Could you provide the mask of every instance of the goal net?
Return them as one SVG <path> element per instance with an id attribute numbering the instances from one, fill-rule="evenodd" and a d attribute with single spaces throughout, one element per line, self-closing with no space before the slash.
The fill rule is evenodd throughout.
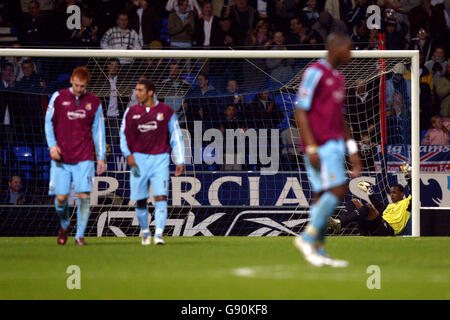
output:
<path id="1" fill-rule="evenodd" d="M 325 51 L 153 51 L 64 50 L 57 52 L 49 50 L 17 50 L 1 49 L 2 71 L 13 68 L 15 83 L 0 91 L 3 119 L 0 150 L 2 199 L 9 199 L 9 184 L 13 176 L 20 176 L 25 196 L 16 202 L 21 206 L 4 204 L 0 209 L 5 218 L 0 224 L 0 234 L 5 235 L 51 235 L 57 231 L 58 220 L 53 208 L 53 198 L 48 195 L 50 161 L 44 134 L 44 117 L 48 102 L 53 92 L 70 86 L 70 73 L 77 66 L 86 65 L 92 76 L 88 90 L 102 99 L 107 138 L 107 172 L 95 178 L 91 198 L 91 213 L 87 234 L 93 236 L 138 236 L 139 229 L 133 203 L 129 198 L 129 168 L 120 150 L 119 129 L 123 114 L 127 107 L 137 103 L 134 91 L 137 81 L 144 77 L 155 82 L 157 99 L 170 105 L 177 113 L 184 137 L 186 170 L 183 176 L 171 178 L 169 190 L 169 214 L 165 231 L 167 235 L 269 236 L 298 234 L 306 224 L 313 195 L 304 167 L 303 156 L 298 148 L 299 137 L 294 118 L 296 95 L 304 70 L 316 60 L 325 57 Z M 413 127 L 416 95 L 413 89 L 416 75 L 411 64 L 413 53 L 408 51 L 387 52 L 354 52 L 350 63 L 339 68 L 346 78 L 346 116 L 360 149 L 363 166 L 362 176 L 349 181 L 349 193 L 345 201 L 355 197 L 368 201 L 368 197 L 355 186 L 362 180 L 372 182 L 376 193 L 387 203 L 389 186 L 395 183 L 407 184 L 398 172 L 403 161 L 413 164 L 415 155 Z M 393 71 L 401 67 L 414 79 L 393 83 Z M 387 161 L 386 153 L 394 148 L 398 161 Z M 342 234 L 358 234 L 356 226 L 351 224 Z M 154 220 L 151 214 L 150 228 L 154 228 Z M 149 207 L 153 213 L 153 204 L 150 196 Z M 28 76 L 27 67 L 35 72 Z M 72 193 L 72 206 L 76 203 Z M 73 207 L 73 220 L 77 210 Z M 171 172 L 175 169 L 172 161 Z M 414 172 L 415 181 L 419 176 Z"/>

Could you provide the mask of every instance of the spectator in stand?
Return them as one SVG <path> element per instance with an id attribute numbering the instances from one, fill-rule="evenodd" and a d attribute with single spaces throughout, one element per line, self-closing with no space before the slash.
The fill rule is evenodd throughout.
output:
<path id="1" fill-rule="evenodd" d="M 267 1 L 267 6 L 266 10 L 271 30 L 280 30 L 284 32 L 288 32 L 289 28 L 289 23 L 290 19 L 294 17 L 298 11 L 297 6 L 298 8 L 298 1 L 294 0 L 271 0 Z"/>
<path id="2" fill-rule="evenodd" d="M 234 30 L 234 34 L 238 36 L 236 40 L 238 46 L 243 46 L 250 30 L 255 28 L 258 21 L 259 17 L 257 10 L 251 6 L 248 5 L 248 0 L 235 0 L 235 5 L 227 7 L 223 9 L 222 16 L 227 16 L 232 18 L 232 29 Z"/>
<path id="3" fill-rule="evenodd" d="M 94 16 L 92 12 L 85 11 L 82 13 L 81 24 L 81 29 L 76 29 L 72 31 L 71 38 L 72 43 L 78 46 L 92 47 L 97 46 L 99 42 L 97 36 L 98 28 L 99 27 L 93 24 Z"/>
<path id="4" fill-rule="evenodd" d="M 14 67 L 12 63 L 7 62 L 3 65 L 1 74 L 0 89 L 4 89 L 13 88 L 15 85 Z M 0 116 L 0 123 L 2 119 Z"/>
<path id="5" fill-rule="evenodd" d="M 188 0 L 178 0 L 178 7 L 177 11 L 171 13 L 168 18 L 168 32 L 170 36 L 171 46 L 178 48 L 191 48 L 195 30 L 195 17 L 193 11 L 188 11 Z"/>
<path id="6" fill-rule="evenodd" d="M 128 23 L 129 21 L 127 12 L 122 12 L 118 14 L 116 22 L 116 26 L 109 29 L 104 35 L 102 39 L 100 44 L 102 49 L 111 49 L 134 50 L 138 50 L 143 49 L 139 41 L 139 37 L 137 33 L 132 29 L 128 29 Z M 119 58 L 121 65 L 128 65 L 133 62 L 133 58 Z"/>
<path id="7" fill-rule="evenodd" d="M 1 91 L 10 89 L 15 87 L 14 66 L 10 63 L 6 63 L 2 66 L 0 86 L 0 147 L 6 146 L 12 139 L 12 135 L 13 133 L 10 127 L 10 121 L 9 106 L 14 107 L 11 100 L 11 96 L 6 94 Z"/>
<path id="8" fill-rule="evenodd" d="M 224 93 L 224 97 L 222 99 L 222 106 L 227 106 L 231 104 L 235 105 L 237 113 L 241 114 L 244 112 L 245 98 L 241 93 L 240 90 L 237 80 L 233 79 L 229 79 L 227 83 L 226 89 Z"/>
<path id="9" fill-rule="evenodd" d="M 247 120 L 247 125 L 252 128 L 262 129 L 267 128 L 265 129 L 275 128 L 277 124 L 281 121 L 281 114 L 277 108 L 275 101 L 273 100 L 268 91 L 264 91 L 257 94 L 257 96 L 248 104 L 245 116 Z"/>
<path id="10" fill-rule="evenodd" d="M 220 19 L 220 28 L 219 33 L 217 37 L 218 45 L 220 47 L 226 48 L 233 47 L 237 45 L 239 36 L 236 32 L 236 30 L 232 28 L 232 19 L 229 15 Z"/>
<path id="11" fill-rule="evenodd" d="M 335 20 L 346 21 L 347 21 L 348 15 L 350 11 L 351 11 L 355 4 L 355 0 L 326 0 L 325 9 L 326 11 L 330 13 Z"/>
<path id="12" fill-rule="evenodd" d="M 354 139 L 358 141 L 363 141 L 363 135 L 367 135 L 371 137 L 375 137 L 369 129 L 379 123 L 379 96 L 377 93 L 379 90 L 376 81 L 367 82 L 363 77 L 355 80 L 354 86 L 350 87 L 346 96 L 346 107 L 349 124 L 352 130 Z M 375 142 L 378 139 L 374 138 Z"/>
<path id="13" fill-rule="evenodd" d="M 440 103 L 440 112 L 439 112 L 442 117 L 450 117 L 450 59 L 447 61 L 446 74 L 440 77 L 436 84 L 436 93 L 439 99 Z"/>
<path id="14" fill-rule="evenodd" d="M 27 46 L 37 46 L 42 45 L 47 42 L 53 38 L 52 33 L 50 21 L 41 13 L 40 9 L 40 5 L 38 1 L 33 0 L 28 4 L 29 14 L 25 16 L 20 38 L 20 42 Z"/>
<path id="15" fill-rule="evenodd" d="M 195 108 L 197 108 L 202 116 L 203 120 L 208 120 L 212 122 L 207 125 L 212 125 L 212 127 L 216 127 L 214 122 L 218 120 L 218 114 L 221 110 L 220 109 L 220 100 L 217 98 L 219 94 L 215 88 L 210 82 L 209 76 L 203 73 L 198 76 L 198 85 L 193 87 L 189 93 L 189 97 L 192 97 L 191 102 L 195 104 Z"/>
<path id="16" fill-rule="evenodd" d="M 423 140 L 422 141 L 422 145 L 439 145 L 446 146 L 450 145 L 450 134 L 449 136 L 450 124 L 448 128 L 444 126 L 441 118 L 437 114 L 431 118 L 431 128 L 427 131 Z"/>
<path id="17" fill-rule="evenodd" d="M 244 124 L 241 120 L 234 104 L 228 104 L 225 108 L 221 119 L 220 120 L 220 129 L 224 135 L 226 130 L 230 129 L 235 130 L 245 130 Z M 226 138 L 224 142 L 225 146 L 225 151 L 223 155 L 224 165 L 223 163 L 222 170 L 225 171 L 238 171 L 242 170 L 242 164 L 238 164 L 238 154 L 244 151 L 240 145 L 233 143 L 233 149 L 231 146 L 227 146 Z M 228 160 L 232 159 L 232 161 Z"/>
<path id="18" fill-rule="evenodd" d="M 9 188 L 7 197 L 5 202 L 6 204 L 15 205 L 22 205 L 26 203 L 25 196 L 22 189 L 23 189 L 22 182 L 20 176 L 16 175 L 13 175 L 9 181 Z"/>
<path id="19" fill-rule="evenodd" d="M 405 72 L 405 67 L 403 63 L 399 63 L 394 66 L 392 73 L 392 77 L 386 81 L 386 100 L 388 107 L 391 103 L 394 93 L 400 93 L 403 97 L 402 101 L 406 104 L 408 112 L 410 109 L 411 81 L 404 78 Z"/>
<path id="20" fill-rule="evenodd" d="M 95 0 L 90 8 L 94 10 L 94 25 L 98 26 L 98 30 L 97 35 L 98 39 L 102 39 L 106 31 L 115 26 L 117 21 L 117 16 L 122 8 L 122 4 L 116 0 Z"/>
<path id="21" fill-rule="evenodd" d="M 353 32 L 351 36 L 351 39 L 353 43 L 355 51 L 356 50 L 365 50 L 368 48 L 369 44 L 369 29 L 368 31 L 366 20 L 361 20 L 353 26 Z"/>
<path id="22" fill-rule="evenodd" d="M 305 27 L 310 28 L 318 21 L 319 17 L 319 13 L 317 9 L 317 0 L 309 0 L 306 5 L 302 10 L 300 13 L 299 18 L 300 16 L 302 22 L 303 20 L 305 24 Z"/>
<path id="23" fill-rule="evenodd" d="M 439 45 L 435 47 L 433 55 L 431 60 L 425 62 L 425 66 L 432 75 L 433 77 L 434 85 L 436 85 L 439 78 L 442 76 L 446 73 L 447 65 L 447 60 L 445 55 L 445 51 L 443 47 Z"/>
<path id="24" fill-rule="evenodd" d="M 188 12 L 192 11 L 194 13 L 196 17 L 201 17 L 202 15 L 202 10 L 197 0 L 188 0 L 187 10 Z M 171 13 L 179 11 L 179 1 L 177 0 L 168 0 L 165 9 L 170 13 Z"/>
<path id="25" fill-rule="evenodd" d="M 428 33 L 425 27 L 419 29 L 417 35 L 418 36 L 411 39 L 410 50 L 418 50 L 423 54 L 424 58 L 425 61 L 429 61 L 431 59 L 432 51 L 432 43 Z"/>
<path id="26" fill-rule="evenodd" d="M 237 109 L 235 104 L 231 103 L 232 104 L 227 104 L 224 109 L 223 107 L 223 112 L 224 118 L 223 116 L 220 122 L 220 129 L 224 134 L 226 129 L 231 129 L 235 130 L 238 129 L 245 129 L 245 123 L 241 120 L 239 116 L 240 114 L 238 110 Z"/>
<path id="27" fill-rule="evenodd" d="M 324 43 L 323 39 L 326 39 L 329 34 L 334 32 L 339 33 L 347 33 L 347 29 L 346 25 L 343 21 L 332 18 L 334 17 L 327 11 L 320 12 L 319 21 L 312 26 L 312 30 L 316 31 L 320 35 L 321 39 L 321 43 Z"/>
<path id="28" fill-rule="evenodd" d="M 286 40 L 288 49 L 297 50 L 302 50 L 306 49 L 306 45 L 309 44 L 309 41 L 312 34 L 305 25 L 300 17 L 293 17 L 290 22 L 290 32 L 287 36 Z"/>
<path id="29" fill-rule="evenodd" d="M 266 64 L 269 70 L 272 79 L 271 80 L 273 87 L 279 87 L 283 82 L 283 84 L 290 80 L 293 74 L 292 66 L 294 61 L 293 59 L 285 59 L 282 58 L 278 59 L 266 59 Z M 268 49 L 271 50 L 287 50 L 287 49 L 283 33 L 280 31 L 274 33 L 272 40 L 268 44 Z"/>
<path id="30" fill-rule="evenodd" d="M 257 23 L 256 27 L 248 32 L 248 35 L 245 43 L 246 49 L 259 49 L 261 50 L 267 43 L 271 38 L 271 34 L 269 31 L 269 26 L 267 21 L 265 20 L 261 20 Z"/>
<path id="31" fill-rule="evenodd" d="M 26 60 L 30 60 L 32 58 L 28 57 L 7 57 L 6 56 L 5 61 L 12 64 L 14 68 L 14 74 L 16 83 L 17 82 L 21 80 L 23 76 L 22 67 L 23 62 Z M 34 70 L 39 73 L 40 69 L 38 66 L 40 65 L 34 61 L 33 62 L 34 66 Z M 22 46 L 17 42 L 18 43 L 14 43 L 11 47 L 12 49 L 17 48 L 22 48 Z"/>
<path id="32" fill-rule="evenodd" d="M 120 122 L 122 117 L 121 103 L 120 88 L 122 80 L 119 72 L 120 68 L 120 63 L 118 59 L 114 58 L 108 61 L 107 68 L 107 79 L 108 81 L 107 86 L 109 90 L 109 96 L 108 94 L 103 102 L 102 100 L 105 109 L 106 109 L 105 125 L 106 133 L 107 143 L 111 145 L 119 145 L 120 140 L 119 135 Z"/>
<path id="33" fill-rule="evenodd" d="M 190 88 L 190 84 L 185 80 L 181 78 L 181 63 L 177 60 L 173 60 L 169 67 L 169 77 L 161 82 L 161 92 L 167 92 L 164 102 L 173 108 L 175 112 L 179 112 L 184 102 L 183 97 L 186 95 Z M 181 123 L 183 120 L 182 114 L 178 114 L 179 120 Z"/>
<path id="34" fill-rule="evenodd" d="M 392 14 L 391 16 L 387 18 L 385 24 L 384 28 L 386 40 L 386 50 L 401 50 L 405 49 L 406 42 L 405 39 L 408 29 L 406 24 L 398 22 L 396 15 Z"/>
<path id="35" fill-rule="evenodd" d="M 410 34 L 413 35 L 417 34 L 420 29 L 424 27 L 428 28 L 430 32 L 430 36 L 433 41 L 439 39 L 444 32 L 446 28 L 446 24 L 445 17 L 443 11 L 439 8 L 435 6 L 431 5 L 431 0 L 421 0 L 421 4 L 411 9 L 408 14 L 408 18 L 410 23 Z"/>
<path id="36" fill-rule="evenodd" d="M 373 29 L 369 31 L 368 45 L 366 49 L 369 50 L 378 50 L 379 46 L 379 33 L 377 29 Z"/>
<path id="37" fill-rule="evenodd" d="M 205 0 L 202 5 L 202 16 L 196 25 L 194 40 L 194 46 L 207 48 L 210 47 L 215 48 L 221 45 L 219 40 L 220 27 L 219 18 L 213 15 L 213 6 L 211 1 Z"/>
<path id="38" fill-rule="evenodd" d="M 130 5 L 127 11 L 129 15 L 129 24 L 130 28 L 134 30 L 138 35 L 140 43 L 142 47 L 147 46 L 153 41 L 159 39 L 160 31 L 159 29 L 160 25 L 160 18 L 157 14 L 156 10 L 155 5 L 147 0 L 135 0 Z"/>
<path id="39" fill-rule="evenodd" d="M 410 132 L 408 124 L 409 117 L 407 115 L 406 106 L 404 102 L 402 94 L 398 92 L 395 92 L 388 106 L 387 115 L 387 144 L 404 144 L 410 141 L 408 133 Z"/>
<path id="40" fill-rule="evenodd" d="M 24 76 L 22 78 L 17 84 L 17 88 L 21 89 L 22 90 L 32 90 L 30 91 L 39 90 L 45 88 L 46 88 L 46 84 L 41 78 L 35 71 L 34 66 L 34 64 L 32 60 L 29 59 L 22 62 L 22 71 Z"/>

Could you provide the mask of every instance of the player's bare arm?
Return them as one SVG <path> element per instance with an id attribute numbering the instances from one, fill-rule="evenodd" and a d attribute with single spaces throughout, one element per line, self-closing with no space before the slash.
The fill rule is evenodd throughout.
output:
<path id="1" fill-rule="evenodd" d="M 306 147 L 306 153 L 307 151 L 312 166 L 316 169 L 320 169 L 320 159 L 318 153 L 318 147 L 311 130 L 309 122 L 307 116 L 307 111 L 300 109 L 296 109 L 295 114 L 297 126 L 299 130 L 301 138 L 303 142 Z"/>

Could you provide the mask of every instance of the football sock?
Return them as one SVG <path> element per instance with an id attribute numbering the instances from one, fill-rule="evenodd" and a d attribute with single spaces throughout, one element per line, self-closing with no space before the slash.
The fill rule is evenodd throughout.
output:
<path id="1" fill-rule="evenodd" d="M 150 236 L 151 234 L 150 229 L 149 231 L 148 214 L 148 208 L 146 207 L 142 208 L 136 207 L 135 209 L 136 213 L 142 233 L 143 236 Z"/>
<path id="2" fill-rule="evenodd" d="M 84 233 L 87 226 L 89 216 L 90 206 L 90 198 L 88 197 L 86 198 L 78 198 L 77 215 L 77 229 L 75 237 L 75 239 L 78 239 L 84 237 Z"/>
<path id="3" fill-rule="evenodd" d="M 69 227 L 70 223 L 70 221 L 68 211 L 68 205 L 67 200 L 64 204 L 60 204 L 56 198 L 55 196 L 55 208 L 58 215 L 60 219 L 61 225 L 61 227 L 65 230 Z"/>
<path id="4" fill-rule="evenodd" d="M 159 201 L 155 202 L 155 215 L 156 227 L 155 236 L 158 237 L 162 237 L 163 231 L 166 223 L 167 217 L 167 202 L 168 201 L 164 200 L 163 201 Z"/>
<path id="5" fill-rule="evenodd" d="M 323 233 L 323 238 L 327 227 L 328 218 L 333 214 L 335 208 L 339 202 L 337 197 L 332 193 L 328 191 L 323 194 L 315 204 L 311 206 L 310 213 L 310 222 L 303 233 L 302 238 L 306 241 L 311 243 L 314 242 L 319 241 L 321 237 L 321 233 Z"/>

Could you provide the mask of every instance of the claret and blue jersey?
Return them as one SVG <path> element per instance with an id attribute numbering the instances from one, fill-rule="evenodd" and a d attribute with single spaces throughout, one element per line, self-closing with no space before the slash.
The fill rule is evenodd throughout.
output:
<path id="1" fill-rule="evenodd" d="M 148 198 L 149 183 L 151 182 L 153 192 L 153 196 L 167 196 L 168 192 L 170 153 L 171 149 L 175 157 L 175 164 L 184 164 L 184 145 L 181 131 L 176 114 L 171 107 L 156 100 L 155 106 L 151 107 L 145 107 L 139 104 L 131 107 L 127 109 L 123 117 L 120 133 L 120 142 L 121 150 L 126 158 L 133 153 L 140 175 L 130 174 L 130 198 L 133 200 L 139 200 Z"/>
<path id="2" fill-rule="evenodd" d="M 100 99 L 88 92 L 79 97 L 75 96 L 70 88 L 58 91 L 53 94 L 47 108 L 45 123 L 45 131 L 48 147 L 58 146 L 61 151 L 61 161 L 52 160 L 51 165 L 49 194 L 63 195 L 70 194 L 71 180 L 74 184 L 75 193 L 91 192 L 94 173 L 94 159 L 105 160 L 106 152 L 105 126 Z"/>
<path id="3" fill-rule="evenodd" d="M 326 190 L 336 186 L 344 184 L 347 180 L 344 166 L 345 152 L 344 132 L 342 124 L 342 120 L 344 107 L 345 89 L 345 82 L 344 78 L 340 72 L 332 68 L 326 60 L 322 59 L 310 65 L 304 73 L 296 98 L 296 108 L 307 111 L 307 117 L 313 135 L 319 148 L 318 152 L 321 162 L 321 166 L 320 170 L 314 169 L 310 164 L 307 155 L 305 158 L 305 163 L 313 190 L 317 192 Z M 305 146 L 301 145 L 302 150 L 305 151 Z"/>

